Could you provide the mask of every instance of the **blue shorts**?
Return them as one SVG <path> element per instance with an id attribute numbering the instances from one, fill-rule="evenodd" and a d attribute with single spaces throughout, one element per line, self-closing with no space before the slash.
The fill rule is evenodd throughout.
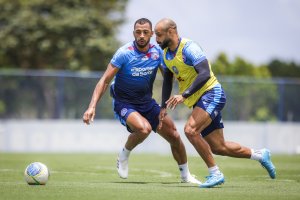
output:
<path id="1" fill-rule="evenodd" d="M 194 107 L 196 106 L 201 108 L 207 112 L 210 116 L 212 120 L 211 124 L 206 127 L 201 133 L 203 137 L 207 136 L 208 134 L 217 129 L 224 128 L 224 125 L 222 119 L 221 111 L 224 107 L 226 102 L 226 97 L 223 89 L 219 83 L 215 87 L 210 90 L 206 91 L 200 98 L 198 102 L 194 105 Z"/>
<path id="2" fill-rule="evenodd" d="M 113 99 L 113 106 L 115 118 L 119 120 L 120 121 L 122 125 L 126 126 L 128 131 L 132 133 L 133 132 L 130 128 L 126 123 L 128 117 L 130 113 L 135 112 L 137 112 L 147 119 L 151 126 L 153 131 L 156 132 L 157 127 L 159 123 L 159 119 L 160 107 L 153 98 L 149 103 L 142 104 L 136 105 L 138 104 L 132 104 L 119 101 L 115 99 Z"/>

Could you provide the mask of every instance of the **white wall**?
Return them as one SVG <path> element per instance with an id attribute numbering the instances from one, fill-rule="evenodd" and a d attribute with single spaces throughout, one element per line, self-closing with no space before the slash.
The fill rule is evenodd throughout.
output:
<path id="1" fill-rule="evenodd" d="M 128 135 L 126 128 L 121 125 L 117 120 L 99 120 L 88 126 L 83 124 L 81 120 L 10 120 L 6 121 L 2 120 L 0 123 L 0 152 L 118 152 L 125 142 Z M 263 123 L 237 122 L 225 122 L 225 127 L 224 131 L 226 139 L 241 143 L 245 146 L 251 147 L 255 149 L 259 149 L 265 147 L 269 148 L 274 153 L 285 153 L 289 154 L 300 153 L 300 123 L 273 123 L 269 122 Z M 149 152 L 169 154 L 170 150 L 168 143 L 155 133 L 152 133 L 144 142 L 135 149 L 135 152 Z M 176 121 L 176 125 L 181 134 L 187 150 L 188 154 L 193 155 L 197 154 L 183 133 L 184 121 Z"/>

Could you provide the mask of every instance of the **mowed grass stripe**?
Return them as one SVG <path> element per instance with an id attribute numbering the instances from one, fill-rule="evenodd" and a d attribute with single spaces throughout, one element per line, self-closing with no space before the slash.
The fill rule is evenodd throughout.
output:
<path id="1" fill-rule="evenodd" d="M 145 200 L 202 199 L 208 198 L 209 200 L 224 199 L 238 200 L 243 199 L 255 200 L 262 199 L 266 200 L 283 199 L 300 199 L 300 155 L 273 155 L 273 161 L 277 169 L 277 179 L 271 180 L 268 176 L 266 171 L 257 162 L 244 159 L 238 159 L 216 156 L 217 163 L 225 174 L 226 181 L 224 185 L 210 189 L 201 189 L 194 185 L 184 184 L 180 183 L 179 171 L 176 164 L 171 155 L 143 154 L 131 154 L 130 163 L 129 179 L 119 179 L 116 169 L 116 154 L 8 154 L 0 153 L 0 199 L 29 199 L 33 200 L 38 199 L 117 199 L 128 200 L 141 199 Z M 50 170 L 51 175 L 49 181 L 46 186 L 30 186 L 25 183 L 23 175 L 26 166 L 33 161 L 39 161 L 46 164 Z M 202 160 L 198 157 L 191 157 L 190 155 L 189 160 L 190 171 L 203 181 L 207 174 L 207 170 Z"/>

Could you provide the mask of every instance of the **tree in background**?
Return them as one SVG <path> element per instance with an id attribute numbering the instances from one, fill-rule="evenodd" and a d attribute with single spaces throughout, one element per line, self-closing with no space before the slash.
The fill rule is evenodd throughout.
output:
<path id="1" fill-rule="evenodd" d="M 118 27 L 124 20 L 124 11 L 128 0 L 12 0 L 0 0 L 0 68 L 35 69 L 82 70 L 104 70 L 110 58 L 119 46 L 119 42 L 116 38 Z M 77 113 L 78 107 L 85 105 L 82 99 L 87 96 L 82 92 L 90 91 L 82 84 L 76 86 L 76 90 L 69 91 L 70 88 L 74 88 L 75 83 L 68 81 L 60 77 L 31 77 L 5 76 L 0 78 L 1 85 L 0 96 L 0 118 L 61 118 L 65 116 L 64 111 L 68 107 L 62 108 L 62 103 L 73 105 L 69 112 L 76 116 L 83 115 Z M 69 99 L 65 91 L 72 92 L 74 98 Z"/>
<path id="2" fill-rule="evenodd" d="M 273 77 L 288 77 L 293 78 L 298 77 L 299 79 L 300 75 L 300 65 L 298 65 L 294 62 L 285 62 L 275 59 L 276 60 L 272 60 L 268 65 L 268 69 Z"/>
<path id="3" fill-rule="evenodd" d="M 275 59 L 268 64 L 268 68 L 272 76 L 272 77 L 276 78 L 280 82 L 278 91 L 280 96 L 279 101 L 277 107 L 279 107 L 278 115 L 280 120 L 285 121 L 300 121 L 300 109 L 299 104 L 300 94 L 299 90 L 300 82 L 299 78 L 300 76 L 300 65 L 293 62 L 286 62 Z"/>
<path id="4" fill-rule="evenodd" d="M 225 89 L 228 100 L 223 114 L 225 119 L 238 120 L 253 120 L 257 121 L 272 120 L 276 119 L 277 114 L 273 109 L 278 100 L 276 84 L 272 83 L 271 78 L 271 74 L 266 65 L 257 66 L 239 57 L 234 58 L 232 62 L 229 60 L 225 53 L 220 53 L 211 65 L 216 75 L 221 77 L 220 78 L 222 85 Z M 261 81 L 263 77 L 265 81 Z"/>
<path id="5" fill-rule="evenodd" d="M 113 53 L 119 45 L 115 35 L 118 26 L 122 23 L 127 0 L 66 0 L 62 1 L 58 0 L 0 0 L 0 67 L 4 68 L 41 69 L 64 69 L 77 70 L 81 69 L 100 70 L 104 69 Z"/>
<path id="6" fill-rule="evenodd" d="M 219 75 L 234 76 L 243 76 L 258 77 L 269 78 L 271 77 L 271 73 L 270 73 L 268 68 L 267 65 L 264 65 L 256 66 L 240 57 L 236 57 L 232 62 L 228 59 L 227 55 L 223 52 L 216 57 L 212 64 L 213 71 L 214 69 L 215 74 Z"/>

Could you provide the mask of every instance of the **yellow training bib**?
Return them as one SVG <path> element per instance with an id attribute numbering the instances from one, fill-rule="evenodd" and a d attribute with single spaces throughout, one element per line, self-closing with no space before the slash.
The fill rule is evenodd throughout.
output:
<path id="1" fill-rule="evenodd" d="M 169 70 L 174 74 L 179 83 L 179 91 L 181 95 L 185 90 L 189 88 L 196 78 L 198 74 L 195 70 L 193 66 L 188 65 L 184 63 L 182 53 L 184 47 L 188 40 L 189 39 L 182 38 L 181 40 L 178 48 L 176 54 L 172 60 L 167 60 L 166 58 L 166 54 L 168 50 L 168 48 L 164 49 L 164 61 Z M 205 85 L 192 95 L 185 100 L 184 104 L 191 108 L 199 99 L 203 94 L 205 92 L 209 90 L 215 86 L 218 82 L 211 69 L 211 67 L 209 64 L 210 72 L 210 78 L 205 84 Z"/>

